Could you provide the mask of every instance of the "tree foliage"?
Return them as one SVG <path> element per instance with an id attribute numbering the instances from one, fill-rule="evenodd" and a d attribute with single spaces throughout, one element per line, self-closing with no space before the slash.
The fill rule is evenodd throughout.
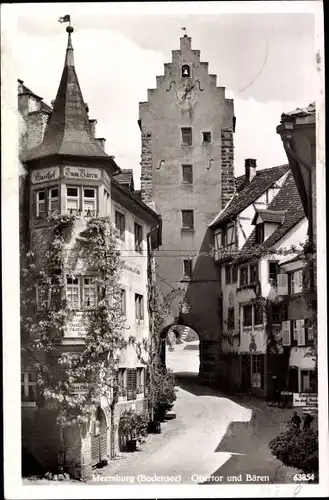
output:
<path id="1" fill-rule="evenodd" d="M 37 381 L 42 396 L 58 410 L 58 422 L 63 426 L 87 423 L 104 396 L 112 407 L 118 399 L 119 389 L 117 371 L 121 350 L 128 345 L 123 335 L 124 323 L 120 302 L 120 284 L 119 280 L 122 264 L 117 245 L 117 232 L 109 218 L 90 218 L 85 227 L 75 239 L 74 248 L 69 247 L 75 222 L 75 216 L 53 216 L 48 217 L 45 249 L 42 255 L 23 250 L 21 260 L 21 325 L 22 347 L 29 364 L 37 373 Z M 67 307 L 64 290 L 65 275 L 74 275 L 74 267 L 70 268 L 72 253 L 83 260 L 86 272 L 93 275 L 96 283 L 96 305 L 83 311 L 83 321 L 86 326 L 86 334 L 81 348 L 75 351 L 64 352 L 59 347 L 67 326 L 74 312 Z M 36 285 L 44 289 L 43 300 L 37 307 L 36 296 Z M 85 390 L 77 393 L 74 389 L 75 384 L 85 384 Z"/>

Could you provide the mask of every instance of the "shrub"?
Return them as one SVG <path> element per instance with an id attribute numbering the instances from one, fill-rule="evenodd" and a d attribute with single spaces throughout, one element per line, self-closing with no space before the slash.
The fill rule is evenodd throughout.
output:
<path id="1" fill-rule="evenodd" d="M 155 386 L 155 412 L 157 416 L 162 417 L 165 413 L 171 409 L 177 397 L 175 387 L 175 378 L 173 374 L 170 370 L 163 370 L 165 369 L 159 371 L 156 375 Z"/>
<path id="2" fill-rule="evenodd" d="M 144 412 L 138 413 L 131 409 L 123 411 L 120 417 L 119 424 L 119 428 L 122 436 L 127 440 L 141 439 L 147 435 L 147 427 L 149 420 L 148 414 Z"/>
<path id="3" fill-rule="evenodd" d="M 275 438 L 270 441 L 269 446 L 273 455 L 280 460 L 286 465 L 300 469 L 306 472 L 318 472 L 318 432 L 310 428 L 301 430 L 297 429 L 290 425 L 285 431 Z"/>

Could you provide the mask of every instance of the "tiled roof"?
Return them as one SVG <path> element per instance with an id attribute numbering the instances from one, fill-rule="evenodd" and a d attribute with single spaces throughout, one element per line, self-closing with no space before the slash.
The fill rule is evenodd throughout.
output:
<path id="1" fill-rule="evenodd" d="M 130 186 L 133 181 L 133 170 L 131 169 L 121 169 L 121 172 L 119 173 L 115 176 L 115 180 L 121 184 L 128 185 Z"/>
<path id="2" fill-rule="evenodd" d="M 258 250 L 260 254 L 265 249 L 269 249 L 291 230 L 291 229 L 305 217 L 305 215 L 301 201 L 292 173 L 290 172 L 282 187 L 277 195 L 273 200 L 269 206 L 269 210 L 280 211 L 284 210 L 286 212 L 283 224 L 278 227 L 266 241 L 261 244 L 257 245 L 255 241 L 255 229 L 251 234 L 248 239 L 235 259 L 235 261 L 247 260 L 250 249 L 250 255 L 256 256 Z"/>
<path id="3" fill-rule="evenodd" d="M 23 81 L 19 79 L 18 81 L 20 85 L 20 88 L 19 95 L 28 94 L 32 96 L 36 99 L 40 101 L 40 104 L 43 111 L 50 113 L 52 113 L 52 108 L 48 104 L 44 102 L 42 97 L 41 97 L 36 94 L 25 85 Z"/>
<path id="4" fill-rule="evenodd" d="M 309 116 L 315 114 L 316 111 L 315 102 L 311 103 L 307 107 L 303 108 L 296 108 L 295 110 L 288 112 L 283 113 L 281 116 L 281 120 L 283 121 L 292 117 L 294 118 L 301 117 Z"/>
<path id="5" fill-rule="evenodd" d="M 263 221 L 266 222 L 274 222 L 282 224 L 284 221 L 285 216 L 286 212 L 283 210 L 266 210 L 261 209 L 256 212 L 251 224 L 255 224 L 258 217 L 259 215 Z"/>
<path id="6" fill-rule="evenodd" d="M 75 69 L 73 59 L 73 50 L 69 33 L 65 63 L 56 98 L 53 106 L 53 110 L 46 129 L 42 143 L 29 151 L 24 161 L 29 161 L 53 155 L 68 155 L 104 158 L 109 158 L 93 136 L 90 125 L 85 103 L 82 94 Z"/>
<path id="7" fill-rule="evenodd" d="M 229 204 L 222 210 L 208 227 L 214 228 L 232 217 L 234 217 L 246 208 L 258 198 L 289 170 L 289 165 L 283 165 L 258 171 L 250 183 L 243 187 L 245 179 L 245 176 L 236 177 L 236 186 L 237 190 Z"/>

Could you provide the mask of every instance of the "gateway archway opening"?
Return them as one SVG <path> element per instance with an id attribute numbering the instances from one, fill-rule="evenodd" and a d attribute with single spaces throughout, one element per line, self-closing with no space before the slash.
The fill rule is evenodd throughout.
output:
<path id="1" fill-rule="evenodd" d="M 188 373 L 197 377 L 200 371 L 200 341 L 198 333 L 190 327 L 176 324 L 169 327 L 164 330 L 162 336 L 162 354 L 161 352 L 162 361 L 166 368 L 172 370 L 176 374 Z"/>

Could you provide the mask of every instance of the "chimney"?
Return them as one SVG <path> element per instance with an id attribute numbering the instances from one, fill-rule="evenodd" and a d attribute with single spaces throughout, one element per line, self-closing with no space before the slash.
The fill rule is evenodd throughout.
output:
<path id="1" fill-rule="evenodd" d="M 104 138 L 96 138 L 96 140 L 98 144 L 101 148 L 104 152 L 105 150 L 105 145 L 106 139 Z"/>
<path id="2" fill-rule="evenodd" d="M 96 133 L 96 128 L 97 120 L 95 119 L 89 119 L 89 122 L 91 130 L 93 137 L 95 137 Z"/>
<path id="3" fill-rule="evenodd" d="M 256 159 L 245 159 L 245 182 L 246 184 L 250 183 L 255 176 L 256 174 Z"/>

